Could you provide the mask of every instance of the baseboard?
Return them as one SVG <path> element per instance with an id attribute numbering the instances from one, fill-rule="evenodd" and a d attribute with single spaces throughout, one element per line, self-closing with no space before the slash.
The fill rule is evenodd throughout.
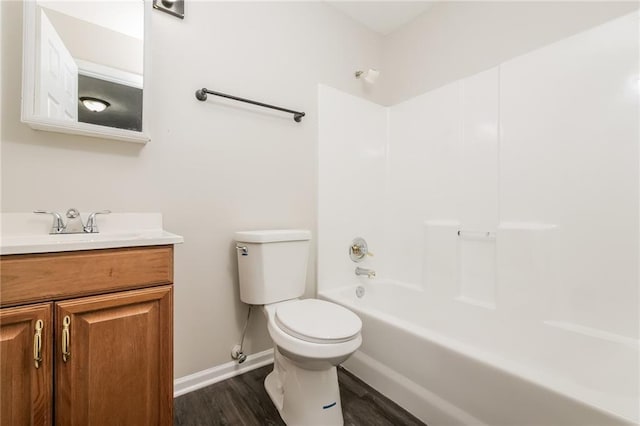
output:
<path id="1" fill-rule="evenodd" d="M 273 362 L 273 349 L 269 349 L 249 356 L 248 354 L 246 361 L 240 365 L 236 361 L 232 361 L 186 376 L 174 380 L 174 398 L 210 385 L 247 372 L 269 364 Z"/>
<path id="2" fill-rule="evenodd" d="M 452 426 L 473 425 L 481 426 L 486 424 L 433 393 L 360 351 L 358 351 L 341 365 L 347 370 L 384 395 L 425 423 L 433 426 L 444 425 Z"/>

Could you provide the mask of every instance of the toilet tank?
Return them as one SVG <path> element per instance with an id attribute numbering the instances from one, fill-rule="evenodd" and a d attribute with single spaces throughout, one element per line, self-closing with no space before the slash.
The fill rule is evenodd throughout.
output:
<path id="1" fill-rule="evenodd" d="M 306 273 L 311 232 L 307 230 L 262 230 L 260 231 L 250 231 L 236 232 L 234 236 L 238 261 L 240 297 L 243 302 L 249 304 L 262 305 L 296 298 L 302 296 L 305 290 Z"/>

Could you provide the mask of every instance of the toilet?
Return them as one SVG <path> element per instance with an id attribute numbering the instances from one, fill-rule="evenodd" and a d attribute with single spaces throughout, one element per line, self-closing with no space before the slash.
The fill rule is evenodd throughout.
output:
<path id="1" fill-rule="evenodd" d="M 287 425 L 343 425 L 343 419 L 336 367 L 354 353 L 361 345 L 361 321 L 357 315 L 340 305 L 316 299 L 298 299 L 304 294 L 309 243 L 312 233 L 307 230 L 264 230 L 236 232 L 235 236 L 239 274 L 240 297 L 243 302 L 252 305 L 261 305 L 267 320 L 268 331 L 274 343 L 274 369 L 265 380 L 265 389 Z"/>

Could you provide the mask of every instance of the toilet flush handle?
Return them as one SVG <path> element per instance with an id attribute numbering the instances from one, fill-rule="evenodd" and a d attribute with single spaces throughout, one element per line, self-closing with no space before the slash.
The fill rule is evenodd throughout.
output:
<path id="1" fill-rule="evenodd" d="M 247 246 L 242 246 L 236 245 L 236 248 L 242 256 L 248 256 L 248 250 Z"/>

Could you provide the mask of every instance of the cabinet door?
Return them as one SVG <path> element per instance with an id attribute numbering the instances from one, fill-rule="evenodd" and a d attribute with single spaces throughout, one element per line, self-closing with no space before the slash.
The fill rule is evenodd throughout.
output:
<path id="1" fill-rule="evenodd" d="M 56 379 L 55 408 L 56 425 L 171 425 L 173 421 L 173 375 L 172 290 L 171 286 L 160 287 L 77 299 L 56 303 L 55 312 Z"/>
<path id="2" fill-rule="evenodd" d="M 52 421 L 52 307 L 50 303 L 13 308 L 0 309 L 0 390 L 2 395 L 0 399 L 0 425 L 45 425 L 50 426 Z M 37 363 L 35 358 L 41 358 Z"/>

